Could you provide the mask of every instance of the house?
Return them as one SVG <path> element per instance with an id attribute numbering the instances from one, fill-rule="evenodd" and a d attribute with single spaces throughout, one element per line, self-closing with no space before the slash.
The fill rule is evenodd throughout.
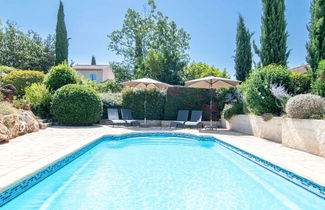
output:
<path id="1" fill-rule="evenodd" d="M 290 71 L 295 72 L 303 73 L 307 73 L 307 69 L 311 67 L 310 66 L 309 64 L 305 64 L 303 65 L 289 69 Z"/>
<path id="2" fill-rule="evenodd" d="M 107 65 L 76 65 L 72 67 L 72 68 L 77 71 L 78 74 L 82 76 L 86 79 L 90 79 L 92 81 L 96 81 L 96 83 L 99 83 L 104 82 L 107 80 L 111 80 L 115 78 L 114 74 L 111 67 Z"/>

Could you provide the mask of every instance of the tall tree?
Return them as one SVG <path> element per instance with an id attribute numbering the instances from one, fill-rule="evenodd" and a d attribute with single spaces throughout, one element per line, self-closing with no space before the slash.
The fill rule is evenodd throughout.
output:
<path id="1" fill-rule="evenodd" d="M 55 63 L 58 64 L 60 64 L 65 61 L 68 61 L 68 43 L 67 32 L 64 17 L 64 10 L 63 6 L 62 1 L 60 1 L 59 10 L 58 9 L 57 19 L 56 32 L 55 49 L 56 59 Z"/>
<path id="2" fill-rule="evenodd" d="M 96 60 L 94 56 L 92 56 L 91 61 L 91 65 L 96 65 Z"/>
<path id="3" fill-rule="evenodd" d="M 149 0 L 144 12 L 141 14 L 131 9 L 128 10 L 125 16 L 122 29 L 114 31 L 108 36 L 110 40 L 108 47 L 111 50 L 124 57 L 123 66 L 126 66 L 130 68 L 129 70 L 136 78 L 146 76 L 151 76 L 155 75 L 156 79 L 173 84 L 179 84 L 181 81 L 182 70 L 188 62 L 188 56 L 187 51 L 189 48 L 189 42 L 190 36 L 182 28 L 178 28 L 174 21 L 169 21 L 167 17 L 160 12 L 156 10 L 156 6 L 153 0 Z"/>
<path id="4" fill-rule="evenodd" d="M 309 41 L 306 45 L 307 51 L 307 55 L 306 59 L 309 64 L 310 64 L 312 72 L 311 71 L 313 79 L 317 78 L 316 77 L 316 74 L 318 67 L 319 62 L 324 59 L 325 59 L 325 0 L 313 0 L 311 4 L 310 10 L 311 12 L 311 19 L 309 24 L 307 28 L 308 28 L 309 34 Z"/>
<path id="5" fill-rule="evenodd" d="M 7 24 L 2 28 L 0 28 L 0 65 L 4 65 L 9 66 L 20 69 L 28 69 L 44 71 L 48 71 L 54 64 L 55 57 L 54 50 L 54 42 L 52 34 L 50 35 L 44 40 L 34 31 L 30 30 L 26 33 L 18 29 L 14 23 L 7 21 Z"/>
<path id="6" fill-rule="evenodd" d="M 260 40 L 261 47 L 262 48 L 258 49 L 254 42 L 255 52 L 259 55 L 262 65 L 266 66 L 273 63 L 279 65 L 286 66 L 287 62 L 290 52 L 287 48 L 287 43 L 288 33 L 286 30 L 287 25 L 285 15 L 285 5 L 284 0 L 262 0 L 263 6 L 263 11 L 261 31 L 261 35 Z"/>
<path id="7" fill-rule="evenodd" d="M 236 79 L 242 81 L 244 81 L 248 75 L 252 67 L 252 56 L 251 41 L 252 33 L 250 33 L 248 29 L 245 25 L 243 17 L 240 14 L 239 18 L 239 22 L 237 24 L 236 46 L 235 53 L 234 62 L 235 60 Z"/>

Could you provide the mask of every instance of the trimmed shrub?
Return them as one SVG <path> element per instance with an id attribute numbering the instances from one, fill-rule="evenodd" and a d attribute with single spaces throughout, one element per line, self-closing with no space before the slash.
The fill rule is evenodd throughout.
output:
<path id="1" fill-rule="evenodd" d="M 115 81 L 116 80 L 108 80 L 102 83 L 98 83 L 100 84 L 95 85 L 95 90 L 100 93 L 111 92 L 115 93 L 117 92 L 121 92 L 123 88 L 123 86 Z"/>
<path id="2" fill-rule="evenodd" d="M 292 72 L 290 76 L 292 82 L 293 90 L 294 95 L 301 94 L 309 93 L 311 89 L 311 78 L 309 74 L 296 72 Z"/>
<path id="3" fill-rule="evenodd" d="M 259 115 L 266 113 L 270 113 L 275 115 L 279 115 L 283 112 L 283 108 L 279 99 L 272 94 L 271 89 L 272 86 L 280 86 L 284 88 L 289 94 L 292 93 L 293 89 L 291 84 L 290 73 L 286 68 L 276 65 L 272 64 L 265 67 L 256 70 L 251 73 L 248 78 L 241 86 L 242 91 L 248 107 L 248 110 L 254 114 Z"/>
<path id="4" fill-rule="evenodd" d="M 313 118 L 320 119 L 324 118 L 325 116 L 325 99 L 319 96 L 311 94 L 302 94 L 293 97 L 289 99 L 286 105 L 286 112 L 290 118 L 307 119 Z"/>
<path id="5" fill-rule="evenodd" d="M 244 111 L 244 106 L 242 102 L 238 102 L 231 104 L 226 106 L 226 107 L 223 111 L 223 115 L 224 119 L 228 120 L 233 116 L 238 114 L 242 114 L 246 113 Z"/>
<path id="6" fill-rule="evenodd" d="M 314 93 L 323 97 L 325 97 L 325 60 L 322 60 L 319 64 L 319 68 L 317 72 L 317 78 L 313 83 L 313 93 Z"/>
<path id="7" fill-rule="evenodd" d="M 107 119 L 107 108 L 121 108 L 122 106 L 122 94 L 120 93 L 113 93 L 110 92 L 106 93 L 100 93 L 99 96 L 103 103 L 103 119 Z"/>
<path id="8" fill-rule="evenodd" d="M 102 112 L 103 106 L 102 102 L 96 92 L 90 88 L 85 86 L 74 84 L 69 84 L 58 89 L 55 93 L 52 100 L 51 112 L 53 115 L 54 120 L 58 121 L 61 125 L 90 125 L 96 122 L 101 119 Z"/>
<path id="9" fill-rule="evenodd" d="M 70 67 L 67 63 L 65 63 L 52 67 L 48 74 L 46 75 L 44 83 L 48 89 L 52 92 L 53 92 L 62 87 L 68 84 L 77 84 L 78 82 L 78 77 L 76 71 Z"/>
<path id="10" fill-rule="evenodd" d="M 51 116 L 50 112 L 51 100 L 51 95 L 47 88 L 46 88 L 44 84 L 39 84 L 35 83 L 28 87 L 26 88 L 25 92 L 26 92 L 24 97 L 31 103 L 31 108 L 34 114 L 43 118 L 50 118 Z"/>
<path id="11" fill-rule="evenodd" d="M 11 84 L 16 88 L 18 92 L 18 96 L 23 96 L 25 93 L 25 88 L 28 87 L 34 83 L 42 83 L 44 79 L 44 73 L 39 71 L 25 70 L 16 70 L 12 71 L 3 77 L 3 83 L 6 84 Z"/>
<path id="12" fill-rule="evenodd" d="M 146 115 L 148 120 L 162 120 L 163 118 L 164 108 L 166 97 L 166 90 L 162 89 L 125 89 L 122 93 L 122 100 L 123 98 L 122 107 L 124 108 L 128 108 L 132 110 L 132 114 L 135 119 L 144 119 L 144 110 L 145 92 L 146 90 L 147 100 L 147 113 Z"/>

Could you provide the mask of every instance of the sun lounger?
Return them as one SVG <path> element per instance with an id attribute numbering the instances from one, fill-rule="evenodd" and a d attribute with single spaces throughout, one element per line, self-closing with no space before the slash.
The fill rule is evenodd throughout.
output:
<path id="1" fill-rule="evenodd" d="M 184 127 L 197 128 L 201 127 L 201 128 L 203 127 L 202 120 L 202 111 L 196 110 L 195 110 L 191 112 L 191 117 L 190 121 L 188 121 L 184 123 Z"/>
<path id="2" fill-rule="evenodd" d="M 176 121 L 172 121 L 170 124 L 170 127 L 182 127 L 184 124 L 188 119 L 189 111 L 187 110 L 179 110 L 178 112 L 177 119 Z"/>
<path id="3" fill-rule="evenodd" d="M 108 116 L 108 120 L 111 125 L 113 125 L 113 127 L 116 125 L 125 125 L 128 123 L 124 120 L 120 120 L 119 117 L 118 113 L 118 109 L 108 108 L 107 111 Z"/>
<path id="4" fill-rule="evenodd" d="M 129 109 L 121 109 L 122 117 L 122 119 L 126 121 L 127 125 L 138 126 L 140 126 L 140 122 L 138 121 L 133 119 L 131 110 Z"/>

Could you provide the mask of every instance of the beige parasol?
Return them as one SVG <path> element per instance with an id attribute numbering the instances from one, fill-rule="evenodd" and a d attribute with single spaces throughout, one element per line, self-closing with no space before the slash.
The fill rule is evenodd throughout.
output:
<path id="1" fill-rule="evenodd" d="M 165 88 L 172 87 L 172 85 L 148 78 L 140 78 L 142 79 L 138 79 L 125 82 L 121 83 L 122 85 L 131 87 L 142 88 Z M 146 125 L 146 105 L 147 101 L 146 96 L 146 92 L 145 95 L 144 107 L 145 113 L 144 122 Z"/>
<path id="2" fill-rule="evenodd" d="M 241 82 L 240 81 L 223 78 L 221 77 L 210 76 L 206 77 L 193 80 L 187 81 L 185 84 L 186 87 L 201 88 L 210 89 L 215 89 L 229 87 L 233 87 L 239 84 Z M 212 92 L 210 91 L 211 92 L 210 99 L 210 126 L 212 129 Z"/>

